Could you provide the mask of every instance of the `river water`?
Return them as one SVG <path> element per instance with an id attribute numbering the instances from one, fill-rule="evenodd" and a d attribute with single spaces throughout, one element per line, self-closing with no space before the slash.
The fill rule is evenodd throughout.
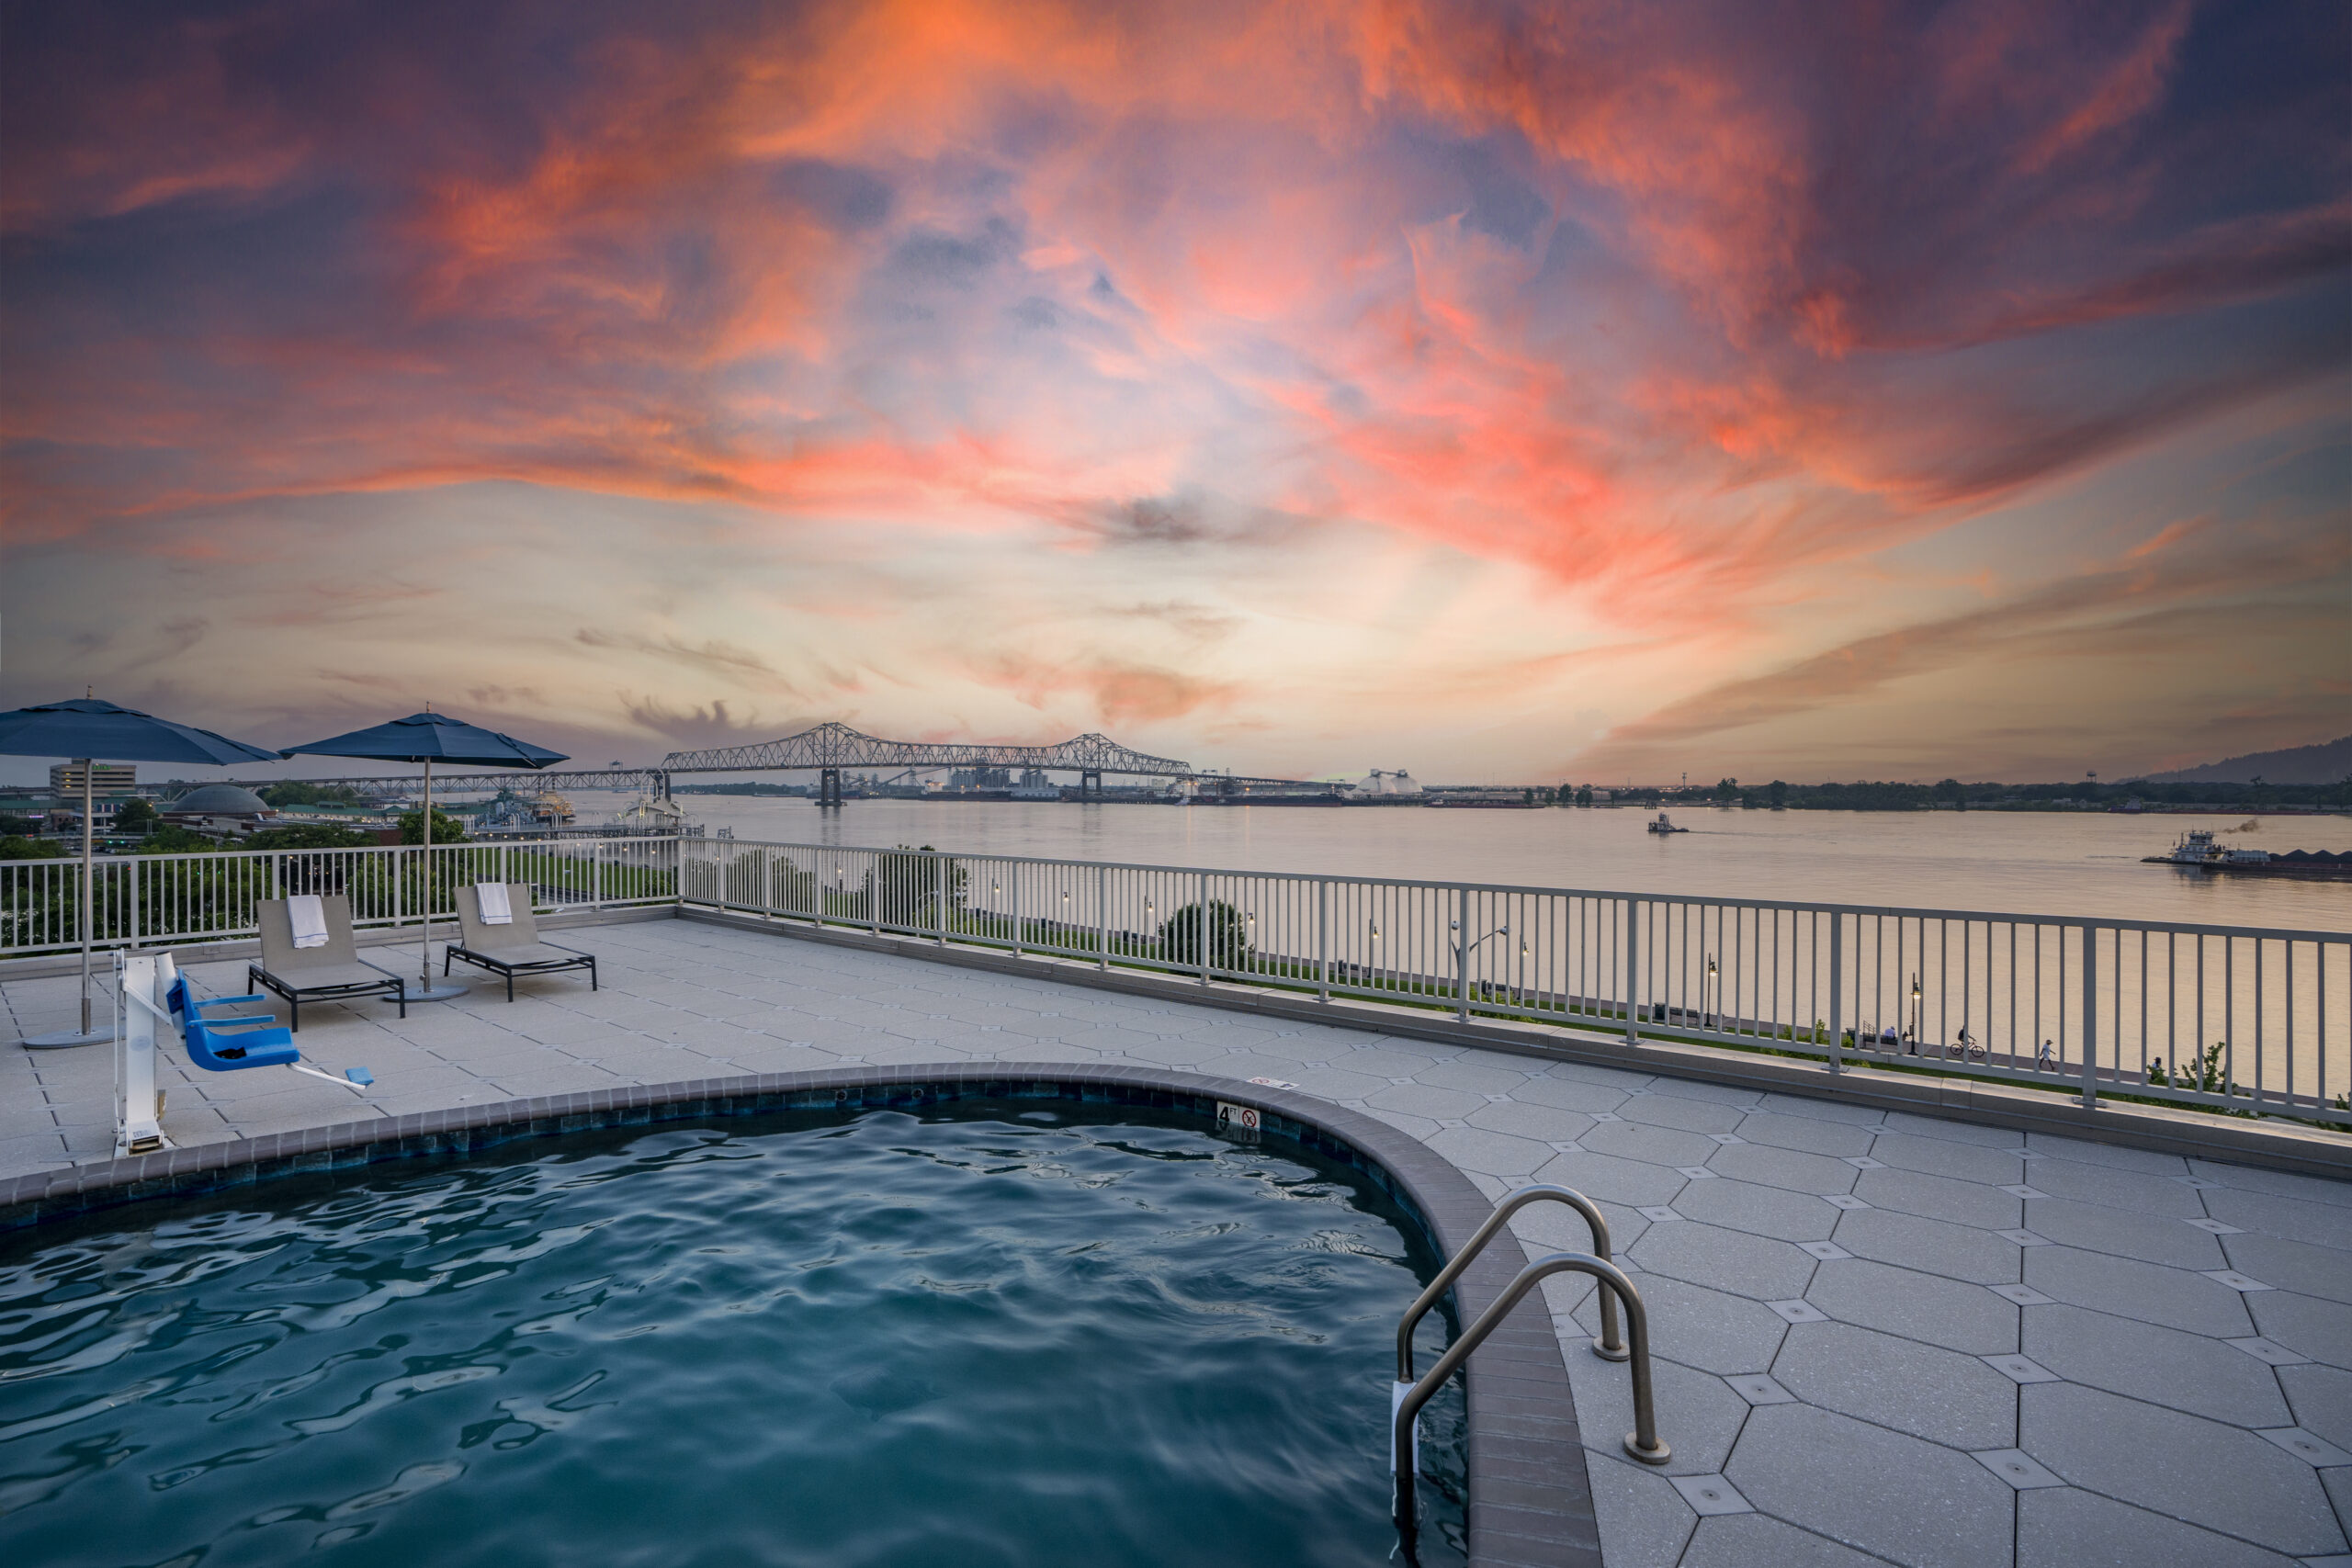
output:
<path id="1" fill-rule="evenodd" d="M 1181 807 L 1147 805 L 864 800 L 824 811 L 799 798 L 681 795 L 691 819 L 745 840 L 872 847 L 926 844 L 945 851 L 1241 870 L 1281 871 L 1634 892 L 2341 931 L 2352 929 L 2352 883 L 2218 874 L 2140 863 L 2191 828 L 2214 829 L 2231 842 L 2272 850 L 2352 851 L 2352 818 L 2006 813 L 1863 813 L 1706 809 L 1674 814 L 1690 831 L 1663 838 L 1645 831 L 1652 814 L 1634 809 L 1489 810 L 1403 807 Z M 628 797 L 582 793 L 573 801 L 584 823 L 625 807 Z"/>

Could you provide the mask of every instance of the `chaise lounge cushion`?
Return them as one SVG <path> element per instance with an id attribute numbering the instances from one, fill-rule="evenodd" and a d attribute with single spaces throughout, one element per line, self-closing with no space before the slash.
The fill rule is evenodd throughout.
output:
<path id="1" fill-rule="evenodd" d="M 544 942 L 538 939 L 532 908 L 533 887 L 527 883 L 504 884 L 511 921 L 492 926 L 484 922 L 477 886 L 469 886 L 458 888 L 456 902 L 462 930 L 462 942 L 452 945 L 445 952 L 445 973 L 452 960 L 462 961 L 493 971 L 505 978 L 511 1001 L 515 976 L 567 970 L 586 970 L 593 988 L 597 985 L 596 960 L 593 954 Z"/>
<path id="2" fill-rule="evenodd" d="M 299 1028 L 299 1001 L 359 993 L 378 993 L 400 1001 L 405 1017 L 405 980 L 390 971 L 362 962 L 357 958 L 347 896 L 324 894 L 320 900 L 328 939 L 323 945 L 308 949 L 297 948 L 287 899 L 257 899 L 255 907 L 262 953 L 260 963 L 248 966 L 252 979 L 298 1005 L 295 1015 Z"/>

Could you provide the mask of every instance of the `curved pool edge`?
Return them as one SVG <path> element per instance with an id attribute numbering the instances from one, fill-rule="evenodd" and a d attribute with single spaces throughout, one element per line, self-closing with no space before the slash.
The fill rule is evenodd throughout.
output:
<path id="1" fill-rule="evenodd" d="M 0 1182 L 0 1233 L 155 1198 L 203 1195 L 281 1179 L 410 1159 L 460 1156 L 524 1139 L 723 1115 L 918 1106 L 970 1099 L 1057 1099 L 1195 1112 L 1213 1122 L 1220 1100 L 1259 1110 L 1266 1132 L 1363 1169 L 1422 1225 L 1443 1255 L 1453 1255 L 1493 1208 L 1464 1173 L 1418 1139 L 1380 1121 L 1300 1092 L 1175 1070 L 1096 1064 L 992 1062 L 865 1066 L 702 1079 L 506 1100 L 220 1142 L 35 1174 Z M 1538 1303 L 1499 1327 L 1465 1365 L 1470 1562 L 1499 1568 L 1601 1563 L 1589 1482 L 1559 1337 Z M 1508 1286 L 1524 1259 L 1514 1247 L 1486 1252 L 1456 1281 L 1457 1305 L 1464 1322 L 1483 1312 Z"/>

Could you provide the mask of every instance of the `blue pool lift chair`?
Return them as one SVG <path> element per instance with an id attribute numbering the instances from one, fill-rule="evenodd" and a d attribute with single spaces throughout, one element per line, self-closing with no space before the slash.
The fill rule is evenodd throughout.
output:
<path id="1" fill-rule="evenodd" d="M 372 1074 L 365 1067 L 349 1068 L 341 1077 L 303 1065 L 289 1030 L 277 1024 L 274 1014 L 206 1017 L 207 1010 L 268 1001 L 264 994 L 199 1000 L 194 997 L 185 975 L 175 977 L 168 992 L 169 1012 L 179 1026 L 189 1059 L 207 1071 L 225 1072 L 254 1067 L 283 1066 L 326 1081 L 356 1089 L 373 1083 Z"/>

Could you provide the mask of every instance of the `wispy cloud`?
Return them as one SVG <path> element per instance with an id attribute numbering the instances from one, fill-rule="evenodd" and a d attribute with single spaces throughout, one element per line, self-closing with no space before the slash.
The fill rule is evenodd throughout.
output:
<path id="1" fill-rule="evenodd" d="M 1884 629 L 1884 584 L 1998 580 L 2002 604 L 2029 605 L 2187 514 L 2294 543 L 2342 530 L 2342 497 L 2290 463 L 2242 482 L 2273 447 L 2340 447 L 2352 182 L 2338 156 L 2346 35 L 2315 11 L 2053 7 L 2029 0 L 1829 6 L 1804 27 L 1727 0 L 1675 9 L 1601 0 L 1097 6 L 955 0 L 743 9 L 492 0 L 462 15 L 331 0 L 186 8 L 155 4 L 12 10 L 0 59 L 0 525 L 16 558 L 6 608 L 45 582 L 43 674 L 153 670 L 263 713 L 329 702 L 322 647 L 388 626 L 510 637 L 511 680 L 447 673 L 446 690 L 521 690 L 616 736 L 730 735 L 749 703 L 807 713 L 878 705 L 910 728 L 1119 722 L 1272 748 L 1340 730 L 1510 736 L 1531 766 L 1558 758 L 1530 710 L 1583 711 L 1598 681 L 1623 736 L 1702 739 L 1736 710 L 1811 723 L 1886 690 L 1879 667 L 1971 669 L 2041 622 L 1937 614 L 1906 641 Z M 213 624 L 199 644 L 72 654 L 75 614 L 177 622 L 195 603 Z M 485 491 L 518 497 L 490 531 L 441 530 L 430 562 L 374 531 L 462 515 Z M 2041 521 L 2023 553 L 1997 519 L 2022 507 Z M 2218 583 L 2181 582 L 2181 607 L 2227 601 Z"/>

